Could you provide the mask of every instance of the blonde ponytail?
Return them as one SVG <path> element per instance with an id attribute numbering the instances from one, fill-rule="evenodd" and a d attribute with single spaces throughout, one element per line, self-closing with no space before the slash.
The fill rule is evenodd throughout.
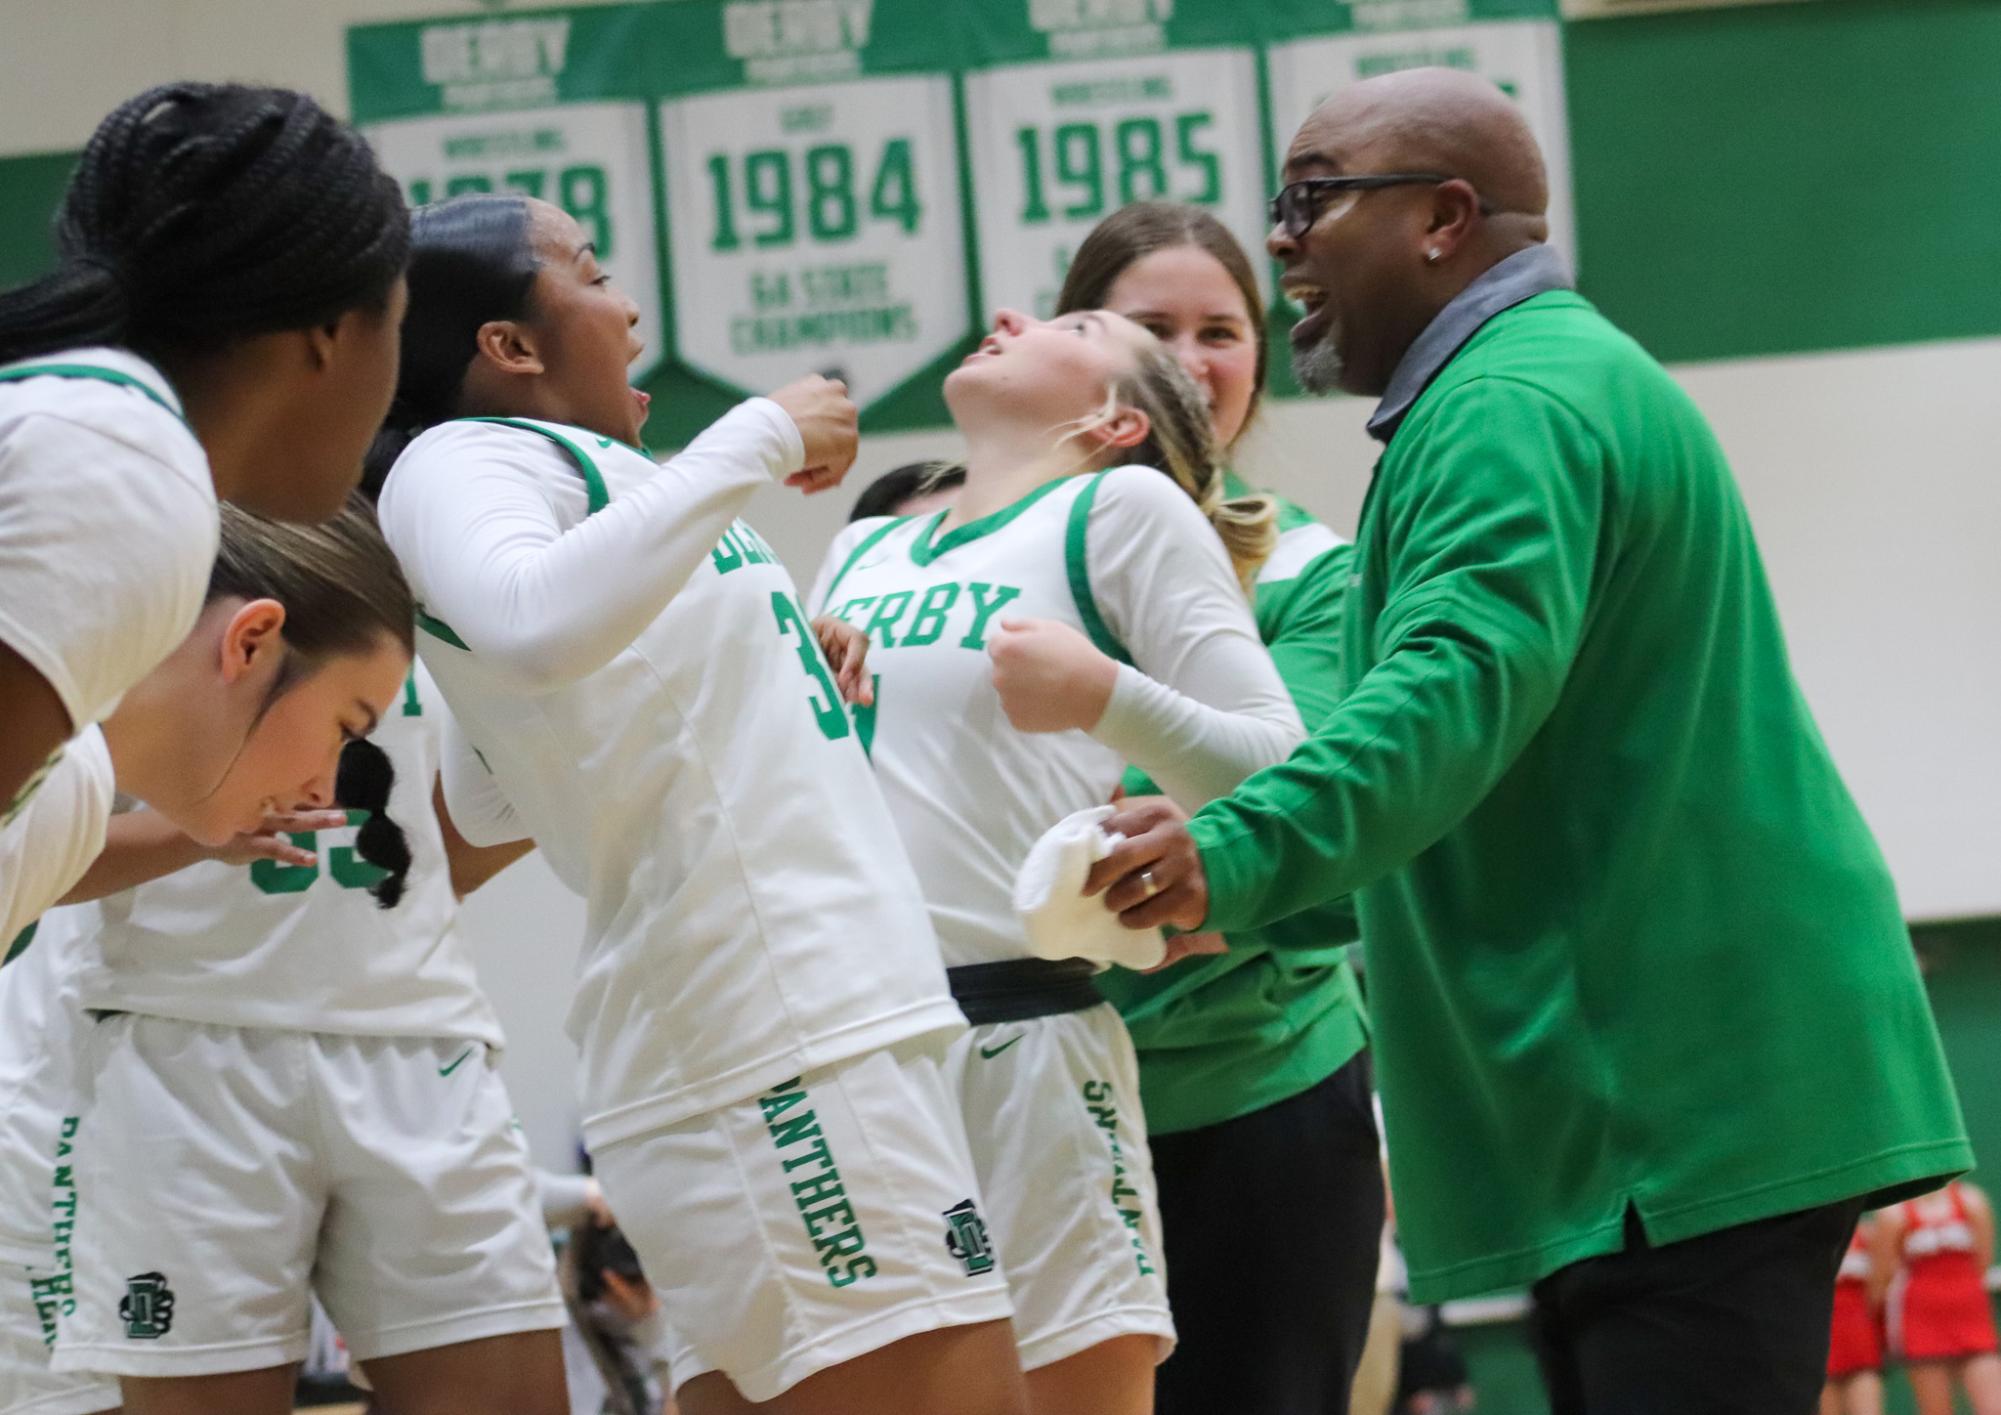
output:
<path id="1" fill-rule="evenodd" d="M 1258 574 L 1278 542 L 1276 501 L 1264 494 L 1225 498 L 1225 473 L 1215 457 L 1211 413 L 1196 384 L 1167 349 L 1151 338 L 1136 354 L 1134 371 L 1113 385 L 1112 398 L 1146 413 L 1150 432 L 1141 443 L 1123 451 L 1122 461 L 1150 465 L 1166 474 L 1191 497 L 1216 530 L 1246 595 L 1250 594 Z"/>

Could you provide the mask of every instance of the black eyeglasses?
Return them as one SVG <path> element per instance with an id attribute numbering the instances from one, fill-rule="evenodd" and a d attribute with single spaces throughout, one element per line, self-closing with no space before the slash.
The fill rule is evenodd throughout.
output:
<path id="1" fill-rule="evenodd" d="M 1318 219 L 1327 196 L 1337 192 L 1364 191 L 1403 185 L 1437 184 L 1454 180 L 1450 175 L 1437 173 L 1390 173 L 1347 176 L 1305 178 L 1286 184 L 1269 202 L 1270 221 L 1292 239 L 1301 237 Z M 1479 207 L 1483 215 L 1494 214 L 1495 209 L 1483 199 Z"/>

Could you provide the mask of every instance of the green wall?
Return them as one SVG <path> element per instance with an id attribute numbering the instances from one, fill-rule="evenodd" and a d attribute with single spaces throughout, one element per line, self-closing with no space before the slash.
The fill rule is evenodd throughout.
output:
<path id="1" fill-rule="evenodd" d="M 1992 0 L 1827 0 L 1577 23 L 1566 26 L 1566 62 L 1583 287 L 1616 320 L 1669 362 L 2001 334 L 2001 207 L 1988 174 L 2001 169 L 2001 5 Z M 54 155 L 0 160 L 0 285 L 28 278 L 49 260 L 47 218 L 71 159 Z"/>
<path id="2" fill-rule="evenodd" d="M 1566 33 L 1566 63 L 1584 290 L 1663 360 L 1675 361 L 1985 335 L 2001 331 L 2001 206 L 1989 175 L 2001 164 L 2001 7 L 1992 0 L 1831 0 L 1571 24 Z"/>
<path id="3" fill-rule="evenodd" d="M 51 218 L 66 185 L 75 157 L 74 152 L 0 158 L 0 287 L 17 284 L 45 270 L 53 259 Z"/>

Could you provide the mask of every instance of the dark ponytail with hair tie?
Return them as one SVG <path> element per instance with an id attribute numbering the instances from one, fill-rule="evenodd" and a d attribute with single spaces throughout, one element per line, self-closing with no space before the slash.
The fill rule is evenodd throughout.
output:
<path id="1" fill-rule="evenodd" d="M 382 748 L 365 738 L 349 742 L 342 751 L 336 777 L 335 798 L 340 807 L 369 813 L 357 832 L 355 848 L 360 858 L 387 873 L 368 889 L 382 909 L 394 908 L 402 898 L 414 857 L 405 831 L 388 815 L 388 804 L 395 777 L 394 767 Z"/>
<path id="2" fill-rule="evenodd" d="M 397 458 L 425 430 L 458 415 L 466 377 L 476 355 L 479 329 L 490 321 L 522 319 L 529 315 L 539 262 L 533 247 L 529 207 L 525 198 L 504 194 L 468 194 L 418 208 L 412 215 L 408 306 L 401 330 L 399 381 L 389 415 L 365 459 L 362 487 L 376 498 Z"/>
<path id="3" fill-rule="evenodd" d="M 280 675 L 258 710 L 259 719 L 283 693 L 340 656 L 371 654 L 388 639 L 409 655 L 414 646 L 414 600 L 396 558 L 379 531 L 372 505 L 352 494 L 342 512 L 318 525 L 279 522 L 225 503 L 220 508 L 221 538 L 207 593 L 207 601 L 273 599 L 286 608 L 281 633 L 285 649 Z M 412 852 L 401 828 L 386 814 L 395 771 L 380 747 L 363 739 L 345 745 L 337 767 L 334 793 L 337 804 L 369 813 L 357 836 L 356 853 L 389 874 L 370 890 L 382 907 L 391 907 L 401 898 Z"/>
<path id="4" fill-rule="evenodd" d="M 362 477 L 358 489 L 371 503 L 379 501 L 388 474 L 404 451 L 426 428 L 426 424 L 411 415 L 399 400 L 394 403 L 364 456 Z"/>

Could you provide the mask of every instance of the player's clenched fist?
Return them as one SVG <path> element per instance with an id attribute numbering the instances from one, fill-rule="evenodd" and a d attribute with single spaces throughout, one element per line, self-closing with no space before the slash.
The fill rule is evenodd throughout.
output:
<path id="1" fill-rule="evenodd" d="M 986 645 L 993 665 L 993 680 L 1008 719 L 1017 730 L 1028 732 L 1089 731 L 1101 721 L 1117 681 L 1118 665 L 1075 629 L 1056 621 L 1033 619 L 1004 620 Z"/>
<path id="2" fill-rule="evenodd" d="M 801 469 L 786 478 L 786 485 L 798 487 L 810 495 L 839 484 L 853 465 L 858 449 L 858 409 L 849 396 L 844 382 L 810 374 L 768 395 L 786 411 L 800 432 L 805 451 Z"/>

